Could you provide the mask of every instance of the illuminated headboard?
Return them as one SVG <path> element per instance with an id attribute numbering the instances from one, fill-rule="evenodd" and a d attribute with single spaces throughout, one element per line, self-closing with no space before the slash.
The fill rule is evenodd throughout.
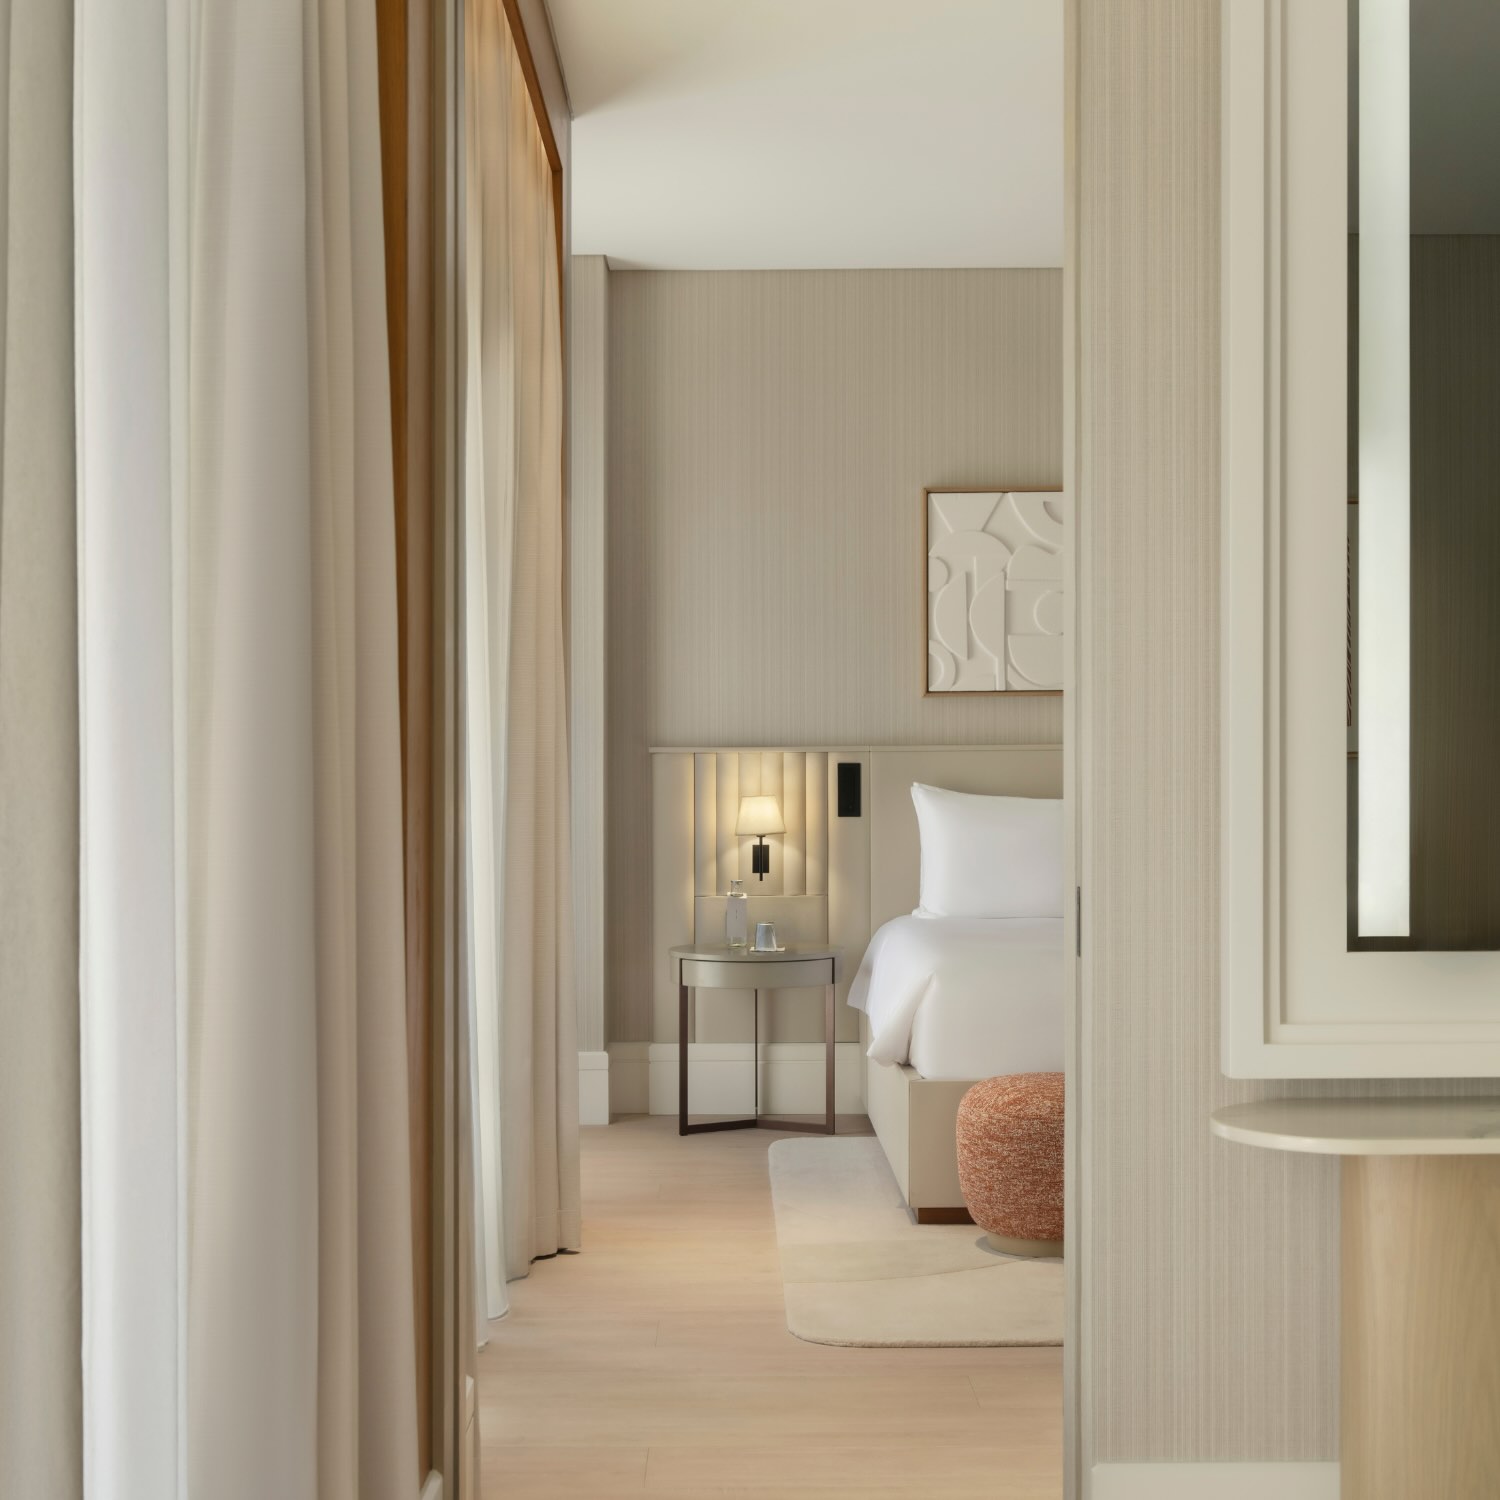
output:
<path id="1" fill-rule="evenodd" d="M 676 1039 L 677 998 L 666 956 L 673 945 L 717 939 L 723 930 L 725 893 L 730 879 L 745 878 L 751 897 L 751 920 L 773 920 L 782 939 L 835 943 L 847 952 L 840 990 L 844 993 L 877 926 L 918 906 L 920 848 L 910 786 L 917 782 L 968 792 L 1025 796 L 1061 796 L 1063 770 L 1060 745 L 1007 747 L 713 748 L 655 749 L 653 755 L 653 964 L 654 1036 L 658 1042 Z M 740 797 L 766 794 L 778 796 L 788 831 L 771 839 L 770 873 L 763 883 L 751 875 L 750 840 L 733 833 Z M 858 766 L 858 814 L 839 816 L 839 766 Z M 838 1009 L 839 1038 L 852 1041 L 858 1036 L 857 1016 L 841 1003 Z"/>

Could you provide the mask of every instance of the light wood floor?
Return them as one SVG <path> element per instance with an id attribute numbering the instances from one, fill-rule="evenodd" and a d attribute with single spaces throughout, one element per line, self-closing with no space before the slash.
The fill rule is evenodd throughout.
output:
<path id="1" fill-rule="evenodd" d="M 583 1131 L 584 1251 L 535 1265 L 529 1279 L 511 1284 L 512 1310 L 480 1356 L 479 1400 L 486 1500 L 612 1500 L 616 1497 L 675 1496 L 682 1500 L 1054 1500 L 1061 1495 L 1061 1351 L 1057 1349 L 842 1349 L 803 1343 L 786 1332 L 766 1160 L 772 1132 L 746 1131 L 679 1138 L 671 1119 L 654 1116 Z"/>

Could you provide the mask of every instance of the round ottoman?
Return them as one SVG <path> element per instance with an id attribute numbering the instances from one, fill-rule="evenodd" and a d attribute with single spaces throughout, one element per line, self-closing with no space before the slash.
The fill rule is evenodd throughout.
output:
<path id="1" fill-rule="evenodd" d="M 1058 1072 L 997 1076 L 976 1084 L 964 1095 L 957 1112 L 957 1155 L 960 1185 L 971 1216 L 986 1232 L 990 1247 L 1007 1254 L 1042 1257 L 1063 1254 L 1064 1112 L 1064 1075 Z"/>

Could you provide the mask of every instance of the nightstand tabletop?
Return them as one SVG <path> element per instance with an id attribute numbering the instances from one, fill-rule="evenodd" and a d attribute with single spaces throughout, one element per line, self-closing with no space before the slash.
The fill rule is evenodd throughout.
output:
<path id="1" fill-rule="evenodd" d="M 842 955 L 842 949 L 825 945 L 790 943 L 778 952 L 758 952 L 752 948 L 731 948 L 723 944 L 692 944 L 673 947 L 670 951 L 672 958 L 706 962 L 772 964 L 777 962 L 798 961 L 838 960 Z"/>

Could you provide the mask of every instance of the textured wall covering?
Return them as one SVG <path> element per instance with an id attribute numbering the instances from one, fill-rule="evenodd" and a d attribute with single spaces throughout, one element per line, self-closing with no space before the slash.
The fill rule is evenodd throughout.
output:
<path id="1" fill-rule="evenodd" d="M 596 1052 L 604 1047 L 605 717 L 607 485 L 607 351 L 609 274 L 603 257 L 575 257 L 571 260 L 569 317 L 569 462 L 568 495 L 570 772 L 572 795 L 572 877 L 579 1050 Z"/>
<path id="2" fill-rule="evenodd" d="M 1059 698 L 924 698 L 922 487 L 1046 488 L 1061 483 L 1061 275 L 1057 270 L 1007 271 L 622 272 L 609 275 L 609 973 L 610 1041 L 649 1040 L 650 745 L 1056 743 L 1062 730 Z"/>
<path id="3" fill-rule="evenodd" d="M 1086 1068 L 1091 1263 L 1085 1268 L 1084 1399 L 1093 1407 L 1093 1461 L 1323 1459 L 1336 1452 L 1336 1180 L 1332 1164 L 1236 1147 L 1209 1137 L 1208 1114 L 1221 1103 L 1269 1091 L 1223 1080 L 1218 1067 L 1217 919 L 1219 356 L 1219 7 L 1205 0 L 1080 0 L 1079 83 L 1080 514 L 1085 517 L 1079 592 L 1090 604 L 1084 651 L 1092 658 L 1078 709 L 1084 733 Z"/>
<path id="4" fill-rule="evenodd" d="M 1222 1104 L 1277 1094 L 1494 1093 L 1494 1081 L 1233 1083 L 1219 1073 L 1218 923 L 1219 237 L 1219 7 L 1209 0 L 1078 0 L 1079 512 L 1085 667 L 1080 693 L 1086 939 L 1079 1108 L 1083 1115 L 1085 1247 L 1082 1372 L 1084 1462 L 1329 1460 L 1338 1455 L 1338 1186 L 1335 1162 L 1234 1146 L 1208 1135 L 1207 1116 Z"/>
<path id="5" fill-rule="evenodd" d="M 0 1494 L 76 1500 L 83 1495 L 79 1003 L 79 743 L 73 278 L 74 14 L 52 0 L 10 0 L 0 7 L 0 111 L 6 145 L 0 159 Z"/>

